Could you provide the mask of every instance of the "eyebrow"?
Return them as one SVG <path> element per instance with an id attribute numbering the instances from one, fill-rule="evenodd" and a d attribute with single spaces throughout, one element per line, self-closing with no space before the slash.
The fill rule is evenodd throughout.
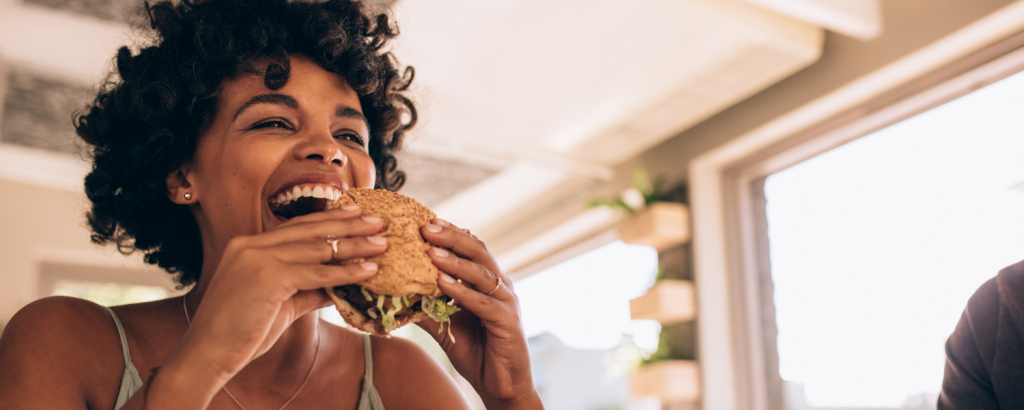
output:
<path id="1" fill-rule="evenodd" d="M 346 106 L 338 106 L 335 112 L 335 116 L 341 118 L 350 118 L 359 120 L 363 122 L 369 131 L 369 126 L 368 121 L 364 115 L 356 109 Z"/>
<path id="2" fill-rule="evenodd" d="M 297 100 L 289 95 L 281 94 L 262 94 L 253 97 L 240 107 L 234 115 L 234 119 L 241 115 L 244 111 L 253 106 L 259 104 L 273 104 L 286 106 L 293 109 L 297 109 L 299 105 Z M 335 116 L 341 118 L 350 118 L 362 121 L 369 130 L 369 124 L 367 118 L 359 111 L 353 108 L 346 106 L 338 106 L 335 111 Z"/>
<path id="3" fill-rule="evenodd" d="M 287 107 L 295 109 L 299 106 L 298 102 L 292 96 L 281 94 L 262 94 L 253 97 L 240 107 L 236 112 L 233 119 L 237 119 L 244 111 L 253 106 L 259 104 L 271 104 L 287 106 Z"/>

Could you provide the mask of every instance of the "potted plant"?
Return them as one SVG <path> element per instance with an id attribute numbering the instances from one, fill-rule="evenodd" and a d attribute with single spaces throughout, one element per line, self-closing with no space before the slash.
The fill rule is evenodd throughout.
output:
<path id="1" fill-rule="evenodd" d="M 660 267 L 655 284 L 642 296 L 630 302 L 632 319 L 658 320 L 662 327 L 657 350 L 642 361 L 632 377 L 632 396 L 637 397 L 656 397 L 663 403 L 692 403 L 699 400 L 701 391 L 699 366 L 695 359 L 693 319 L 696 313 L 694 284 L 687 280 L 665 278 L 665 272 Z M 687 243 L 690 239 L 688 207 L 682 203 L 662 201 L 663 195 L 661 189 L 664 181 L 661 177 L 651 181 L 643 168 L 634 170 L 632 186 L 617 197 L 589 202 L 591 207 L 606 206 L 630 214 L 619 225 L 620 238 L 626 243 L 651 246 L 658 250 L 660 259 L 674 251 L 665 251 Z"/>
<path id="2" fill-rule="evenodd" d="M 693 321 L 696 311 L 694 288 L 691 281 L 664 278 L 664 272 L 660 267 L 655 284 L 642 296 L 630 302 L 632 319 L 657 320 L 662 326 L 657 350 L 641 361 L 631 380 L 632 392 L 633 397 L 656 397 L 663 403 L 695 403 L 700 397 L 700 385 L 699 364 L 695 361 L 694 330 Z"/>
<path id="3" fill-rule="evenodd" d="M 696 361 L 688 360 L 661 360 L 642 365 L 634 374 L 631 379 L 631 395 L 636 398 L 655 397 L 664 404 L 675 403 L 690 403 L 697 402 L 701 397 L 700 370 Z"/>
<path id="4" fill-rule="evenodd" d="M 620 239 L 630 244 L 651 246 L 660 251 L 685 243 L 690 239 L 689 212 L 686 205 L 680 203 L 660 201 L 661 191 L 664 179 L 660 177 L 651 182 L 643 168 L 637 168 L 633 175 L 633 185 L 617 197 L 600 200 L 594 200 L 589 203 L 590 207 L 605 206 L 631 214 L 619 224 Z"/>
<path id="5" fill-rule="evenodd" d="M 692 321 L 696 315 L 695 290 L 692 282 L 685 280 L 659 278 L 651 288 L 643 295 L 630 301 L 631 318 L 635 320 L 655 320 L 664 326 L 681 322 Z"/>

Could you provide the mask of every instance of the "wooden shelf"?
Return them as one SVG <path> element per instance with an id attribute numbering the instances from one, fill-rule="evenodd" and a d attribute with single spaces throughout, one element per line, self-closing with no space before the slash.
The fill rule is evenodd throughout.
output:
<path id="1" fill-rule="evenodd" d="M 631 395 L 636 398 L 657 397 L 663 404 L 695 402 L 699 400 L 701 395 L 699 366 L 696 361 L 674 360 L 664 360 L 640 367 L 631 379 Z"/>
<path id="2" fill-rule="evenodd" d="M 670 202 L 654 202 L 642 211 L 624 220 L 619 226 L 620 236 L 623 241 L 629 244 L 651 246 L 660 251 L 688 242 L 690 238 L 689 213 L 687 206 L 683 204 Z"/>
<path id="3" fill-rule="evenodd" d="M 691 281 L 665 279 L 659 281 L 640 297 L 630 301 L 631 319 L 655 320 L 663 325 L 694 320 L 696 315 L 695 290 Z"/>

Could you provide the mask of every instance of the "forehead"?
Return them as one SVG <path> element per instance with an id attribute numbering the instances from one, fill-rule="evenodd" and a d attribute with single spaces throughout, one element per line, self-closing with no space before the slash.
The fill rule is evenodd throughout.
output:
<path id="1" fill-rule="evenodd" d="M 218 111 L 239 107 L 253 96 L 270 93 L 277 93 L 290 95 L 301 102 L 305 101 L 314 105 L 330 103 L 332 107 L 337 104 L 343 104 L 362 112 L 358 95 L 341 75 L 325 70 L 316 63 L 301 55 L 291 55 L 290 60 L 291 68 L 287 83 L 281 89 L 273 90 L 267 88 L 262 75 L 243 73 L 233 78 L 224 81 L 218 99 Z M 271 60 L 257 60 L 254 66 L 264 69 Z"/>

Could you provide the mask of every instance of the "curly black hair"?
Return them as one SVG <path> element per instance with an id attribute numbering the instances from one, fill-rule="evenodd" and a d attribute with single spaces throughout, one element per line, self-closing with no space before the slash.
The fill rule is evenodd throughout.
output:
<path id="1" fill-rule="evenodd" d="M 214 116 L 216 98 L 223 81 L 244 73 L 260 75 L 269 89 L 279 89 L 287 83 L 290 71 L 289 54 L 300 54 L 315 61 L 326 70 L 340 74 L 357 93 L 370 129 L 369 153 L 376 167 L 378 189 L 398 190 L 404 183 L 404 173 L 398 169 L 394 154 L 401 146 L 404 134 L 416 123 L 416 109 L 405 93 L 414 77 L 412 67 L 401 69 L 392 54 L 383 49 L 399 32 L 386 13 L 370 17 L 360 2 L 346 0 L 310 1 L 265 0 L 183 0 L 178 4 L 163 2 L 145 5 L 147 27 L 138 27 L 152 37 L 152 44 L 135 53 L 121 46 L 115 58 L 117 76 L 103 84 L 94 101 L 74 118 L 77 134 L 90 146 L 93 166 L 85 181 L 85 189 L 92 206 L 87 216 L 94 244 L 115 244 L 122 253 L 143 252 L 147 263 L 157 265 L 172 274 L 181 286 L 193 285 L 200 277 L 203 254 L 198 225 L 188 207 L 172 203 L 168 198 L 167 177 L 193 158 L 202 127 Z"/>

